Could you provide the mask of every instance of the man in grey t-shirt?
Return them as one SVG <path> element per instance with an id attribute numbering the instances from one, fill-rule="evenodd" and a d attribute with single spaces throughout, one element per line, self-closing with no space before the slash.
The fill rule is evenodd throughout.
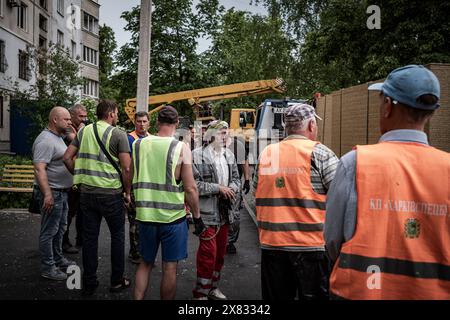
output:
<path id="1" fill-rule="evenodd" d="M 39 247 L 41 255 L 41 276 L 53 280 L 65 280 L 67 276 L 64 270 L 70 265 L 76 264 L 74 262 L 67 259 L 62 255 L 62 239 L 67 226 L 67 217 L 68 209 L 67 194 L 72 185 L 73 179 L 71 174 L 66 168 L 63 162 L 63 156 L 66 149 L 66 146 L 62 138 L 70 124 L 70 114 L 65 108 L 59 107 L 55 107 L 50 111 L 48 127 L 35 139 L 32 149 L 35 175 L 34 191 L 38 200 L 42 217 L 40 234 L 39 239 Z"/>

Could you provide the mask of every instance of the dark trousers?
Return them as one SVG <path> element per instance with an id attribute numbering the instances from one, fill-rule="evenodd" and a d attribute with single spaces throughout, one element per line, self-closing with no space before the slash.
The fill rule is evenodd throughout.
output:
<path id="1" fill-rule="evenodd" d="M 111 286 L 115 286 L 121 283 L 124 274 L 125 210 L 124 203 L 121 194 L 113 195 L 95 194 L 81 193 L 80 198 L 80 210 L 83 215 L 83 247 L 82 251 L 83 267 L 83 281 L 85 286 L 95 286 L 97 279 L 96 273 L 98 266 L 98 240 L 102 218 L 105 218 L 111 235 Z"/>
<path id="2" fill-rule="evenodd" d="M 128 213 L 129 228 L 129 232 L 130 248 L 129 253 L 130 257 L 134 257 L 139 256 L 139 228 L 138 224 L 136 220 L 136 207 L 128 209 L 127 213 Z"/>
<path id="3" fill-rule="evenodd" d="M 76 231 L 76 245 L 81 246 L 82 244 L 82 214 L 77 214 L 79 211 L 79 207 L 80 195 L 79 191 L 71 189 L 68 193 L 68 201 L 69 209 L 67 219 L 67 229 L 63 237 L 63 244 L 70 244 L 69 233 L 69 229 L 73 219 L 76 217 L 76 225 L 75 223 Z"/>
<path id="4" fill-rule="evenodd" d="M 229 226 L 228 237 L 228 244 L 232 244 L 236 243 L 239 237 L 240 229 L 240 211 L 242 204 L 244 194 L 241 189 L 240 191 L 239 189 L 239 194 L 236 195 L 236 201 L 234 205 L 235 206 L 234 215 L 234 222 Z M 238 166 L 239 177 L 242 178 L 244 165 L 242 164 L 240 164 L 236 165 Z"/>
<path id="5" fill-rule="evenodd" d="M 262 300 L 294 300 L 297 296 L 299 300 L 321 300 L 328 299 L 328 284 L 330 271 L 328 259 L 326 253 L 318 251 L 308 252 L 291 252 L 285 251 L 261 249 L 261 272 Z"/>

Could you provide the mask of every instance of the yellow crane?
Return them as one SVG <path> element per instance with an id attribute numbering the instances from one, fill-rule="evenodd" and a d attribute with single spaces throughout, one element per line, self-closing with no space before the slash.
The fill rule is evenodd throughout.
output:
<path id="1" fill-rule="evenodd" d="M 149 114 L 156 112 L 165 105 L 178 101 L 186 100 L 190 105 L 194 107 L 194 112 L 198 121 L 203 121 L 215 119 L 210 114 L 204 115 L 202 108 L 201 103 L 210 101 L 262 94 L 273 93 L 284 93 L 286 89 L 285 84 L 282 78 L 267 80 L 261 80 L 220 86 L 198 89 L 177 92 L 151 96 L 148 99 L 148 105 L 160 105 L 149 111 Z M 136 111 L 137 98 L 126 99 L 125 111 L 131 121 L 134 122 L 134 115 Z M 240 114 L 241 109 L 233 109 L 232 114 Z M 236 123 L 232 118 L 230 122 Z M 246 108 L 244 112 L 249 112 Z"/>

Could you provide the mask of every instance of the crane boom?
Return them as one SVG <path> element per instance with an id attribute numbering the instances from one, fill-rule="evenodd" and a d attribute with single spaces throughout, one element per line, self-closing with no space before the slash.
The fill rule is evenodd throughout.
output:
<path id="1" fill-rule="evenodd" d="M 151 105 L 161 105 L 160 106 L 149 111 L 150 114 L 156 112 L 164 105 L 178 101 L 187 100 L 190 105 L 197 105 L 202 102 L 247 96 L 260 94 L 273 93 L 282 93 L 286 91 L 284 80 L 278 77 L 277 79 L 263 80 L 241 83 L 219 86 L 207 88 L 190 90 L 151 96 L 148 99 L 148 104 Z M 125 110 L 130 120 L 134 122 L 134 116 L 136 108 L 136 98 L 126 100 Z"/>

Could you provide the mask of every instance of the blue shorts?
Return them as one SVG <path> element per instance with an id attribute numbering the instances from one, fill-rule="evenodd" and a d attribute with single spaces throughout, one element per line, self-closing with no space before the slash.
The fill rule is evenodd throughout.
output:
<path id="1" fill-rule="evenodd" d="M 185 217 L 181 221 L 174 224 L 162 224 L 139 222 L 139 251 L 144 261 L 150 263 L 154 263 L 159 247 L 160 242 L 162 249 L 162 260 L 165 262 L 174 262 L 188 258 L 187 257 L 188 233 L 188 227 Z"/>

